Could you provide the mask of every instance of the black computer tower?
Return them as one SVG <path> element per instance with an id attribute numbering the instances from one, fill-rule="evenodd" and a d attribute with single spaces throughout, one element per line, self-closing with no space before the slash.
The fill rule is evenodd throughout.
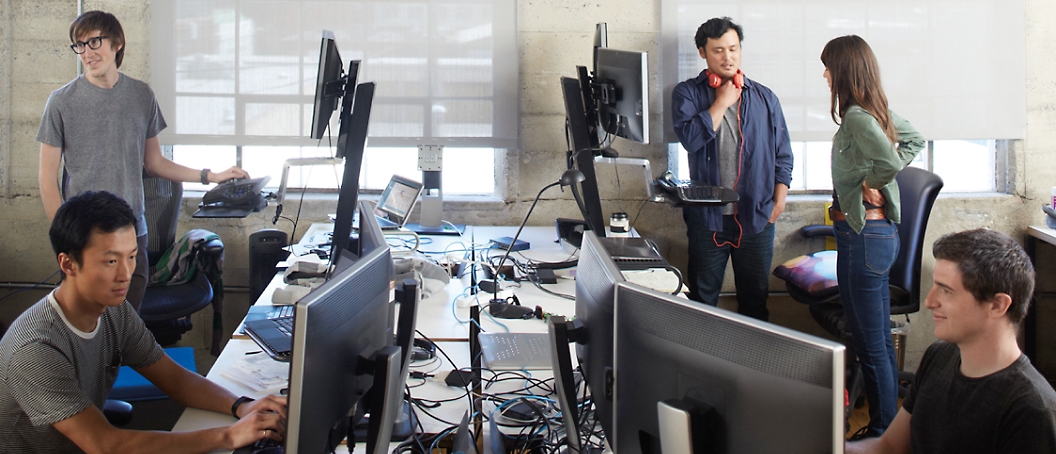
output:
<path id="1" fill-rule="evenodd" d="M 288 256 L 289 252 L 284 248 L 288 242 L 288 235 L 283 231 L 276 229 L 264 229 L 249 235 L 249 287 L 251 303 L 255 303 L 276 272 L 276 264 Z"/>

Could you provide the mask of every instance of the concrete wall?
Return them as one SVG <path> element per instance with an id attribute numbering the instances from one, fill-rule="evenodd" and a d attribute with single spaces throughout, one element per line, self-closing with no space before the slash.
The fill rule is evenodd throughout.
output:
<path id="1" fill-rule="evenodd" d="M 658 69 L 660 12 L 658 0 L 608 0 L 604 2 L 569 2 L 562 0 L 519 0 L 518 5 L 518 49 L 521 66 L 521 148 L 506 153 L 501 170 L 505 200 L 448 201 L 444 218 L 463 223 L 517 225 L 539 188 L 555 180 L 564 167 L 564 115 L 558 77 L 574 75 L 574 66 L 589 63 L 594 22 L 608 22 L 610 47 L 650 51 L 650 66 Z M 0 0 L 0 141 L 0 282 L 38 282 L 56 270 L 46 234 L 48 224 L 38 196 L 37 169 L 39 146 L 34 139 L 47 94 L 76 76 L 76 59 L 68 49 L 67 26 L 78 12 L 75 0 Z M 1056 178 L 1056 58 L 1056 30 L 1045 26 L 1056 19 L 1056 3 L 1045 0 L 1026 0 L 1028 125 L 1027 139 L 1013 145 L 1011 173 L 1016 183 L 1014 194 L 979 196 L 943 195 L 937 203 L 927 235 L 928 244 L 942 234 L 974 227 L 990 227 L 1021 239 L 1026 225 L 1043 223 L 1038 205 L 1047 198 Z M 603 186 L 604 211 L 641 212 L 635 228 L 658 241 L 673 264 L 685 266 L 685 228 L 679 211 L 655 203 L 642 206 L 639 173 L 621 168 L 622 200 L 616 201 L 616 187 Z M 247 286 L 247 235 L 261 228 L 270 227 L 271 209 L 242 220 L 201 220 L 189 218 L 199 200 L 190 193 L 181 218 L 181 229 L 206 228 L 219 232 L 227 246 L 225 281 L 230 286 Z M 128 44 L 123 72 L 149 82 L 149 9 L 143 1 L 85 1 L 84 10 L 101 9 L 115 13 L 124 23 Z M 821 222 L 823 196 L 792 196 L 777 226 L 775 264 L 821 246 L 801 239 L 794 233 L 801 225 Z M 659 143 L 662 110 L 657 74 L 654 70 L 651 111 L 653 145 L 618 144 L 622 155 L 650 158 L 656 172 L 666 167 L 666 148 Z M 557 216 L 578 217 L 570 197 L 552 189 L 534 212 L 530 224 L 545 225 Z M 930 311 L 914 314 L 906 368 L 914 368 L 924 348 L 932 342 Z M 301 233 L 309 222 L 324 220 L 334 203 L 324 197 L 310 197 L 302 213 Z M 926 254 L 923 265 L 924 287 L 930 289 L 933 259 Z M 602 169 L 602 181 L 615 181 L 611 169 Z M 783 284 L 773 279 L 770 289 L 783 292 Z M 1054 339 L 1044 338 L 1040 348 L 1051 347 Z"/>

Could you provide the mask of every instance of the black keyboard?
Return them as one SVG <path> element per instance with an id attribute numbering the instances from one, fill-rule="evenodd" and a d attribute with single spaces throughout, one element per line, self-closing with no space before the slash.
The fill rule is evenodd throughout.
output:
<path id="1" fill-rule="evenodd" d="M 683 202 L 692 203 L 721 202 L 722 187 L 686 180 L 671 180 L 672 185 L 664 188 Z"/>
<path id="2" fill-rule="evenodd" d="M 274 309 L 268 312 L 266 317 L 269 319 L 275 319 L 288 318 L 293 316 L 294 312 L 294 305 L 281 305 L 279 306 L 274 306 Z"/>
<path id="3" fill-rule="evenodd" d="M 293 326 L 293 318 L 291 315 L 290 317 L 280 318 L 274 319 L 275 323 L 279 330 L 288 336 L 292 336 Z"/>
<path id="4" fill-rule="evenodd" d="M 715 186 L 698 184 L 687 181 L 680 181 L 677 186 L 680 197 L 684 200 L 691 201 L 710 201 L 719 199 L 719 191 L 717 191 Z"/>
<path id="5" fill-rule="evenodd" d="M 282 443 L 268 438 L 258 440 L 258 441 L 251 445 L 236 449 L 233 454 L 280 454 L 284 452 L 284 449 Z"/>

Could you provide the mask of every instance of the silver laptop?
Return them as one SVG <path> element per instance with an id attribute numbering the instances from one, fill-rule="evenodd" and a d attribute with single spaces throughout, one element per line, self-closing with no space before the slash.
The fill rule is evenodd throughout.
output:
<path id="1" fill-rule="evenodd" d="M 396 230 L 402 228 L 406 223 L 410 213 L 416 204 L 423 189 L 422 183 L 394 174 L 382 194 L 377 206 L 374 211 L 383 230 Z"/>

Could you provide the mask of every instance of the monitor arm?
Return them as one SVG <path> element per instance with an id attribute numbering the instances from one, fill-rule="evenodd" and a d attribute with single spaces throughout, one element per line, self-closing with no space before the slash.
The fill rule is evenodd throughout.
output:
<path id="1" fill-rule="evenodd" d="M 585 342 L 585 329 L 581 320 L 567 321 L 563 316 L 551 316 L 548 320 L 548 329 L 550 336 L 551 357 L 555 380 L 558 404 L 564 415 L 562 419 L 565 429 L 569 453 L 578 454 L 582 452 L 583 446 L 578 425 L 579 415 L 576 389 L 568 344 L 574 342 L 581 343 Z"/>
<path id="2" fill-rule="evenodd" d="M 371 391 L 367 393 L 367 404 L 370 415 L 366 444 L 367 454 L 387 454 L 392 434 L 393 426 L 402 396 L 403 391 L 400 378 L 401 362 L 401 348 L 390 345 L 382 348 L 375 353 L 370 361 L 373 367 L 373 384 Z M 349 433 L 350 438 L 354 440 L 354 433 Z"/>
<path id="3" fill-rule="evenodd" d="M 674 399 L 657 402 L 657 415 L 660 431 L 660 442 L 666 451 L 699 454 L 708 454 L 725 452 L 725 446 L 723 420 L 714 407 L 691 397 L 687 395 L 684 399 Z"/>
<path id="4" fill-rule="evenodd" d="M 663 200 L 654 192 L 652 183 L 654 178 L 651 172 L 651 165 L 649 160 L 644 158 L 611 157 L 599 156 L 594 156 L 595 163 L 610 163 L 616 165 L 627 165 L 642 166 L 644 173 L 644 178 L 648 200 L 656 202 Z"/>
<path id="5" fill-rule="evenodd" d="M 284 200 L 287 187 L 288 178 L 290 167 L 297 166 L 322 165 L 334 165 L 343 163 L 343 159 L 330 157 L 332 158 L 300 158 L 288 159 L 284 162 L 280 185 L 278 192 L 274 197 L 276 200 L 276 213 L 273 220 L 273 224 L 277 223 L 282 211 L 282 204 Z"/>

